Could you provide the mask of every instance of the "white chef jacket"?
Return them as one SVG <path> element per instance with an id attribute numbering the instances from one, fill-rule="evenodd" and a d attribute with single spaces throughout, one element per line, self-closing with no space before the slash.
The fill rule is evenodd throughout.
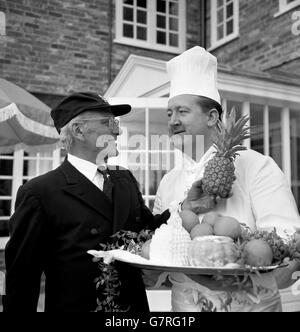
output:
<path id="1" fill-rule="evenodd" d="M 283 237 L 286 233 L 292 234 L 298 229 L 300 229 L 300 219 L 295 201 L 289 185 L 285 176 L 272 158 L 263 155 L 252 150 L 240 151 L 235 161 L 235 174 L 237 178 L 233 185 L 233 197 L 222 201 L 214 210 L 224 216 L 230 216 L 249 226 L 253 230 L 272 230 L 276 228 L 278 233 Z M 176 201 L 179 202 L 184 200 L 188 191 L 194 182 L 202 178 L 204 173 L 204 169 L 207 163 L 213 156 L 216 150 L 212 146 L 198 163 L 185 155 L 182 159 L 181 167 L 177 167 L 164 176 L 160 184 L 157 194 L 154 207 L 154 214 L 159 214 L 169 208 L 170 204 Z"/>
<path id="2" fill-rule="evenodd" d="M 223 201 L 214 210 L 224 216 L 230 216 L 249 226 L 253 230 L 271 230 L 275 227 L 278 233 L 283 237 L 287 234 L 291 234 L 300 229 L 300 219 L 295 201 L 288 183 L 283 173 L 272 158 L 264 156 L 252 150 L 240 151 L 235 161 L 235 174 L 237 178 L 233 186 L 233 196 Z M 211 147 L 198 163 L 185 155 L 182 158 L 180 165 L 165 175 L 160 184 L 157 194 L 154 207 L 154 214 L 161 213 L 176 203 L 184 200 L 193 183 L 203 177 L 205 166 L 215 153 L 215 148 Z M 231 311 L 281 311 L 280 297 L 274 276 L 270 273 L 260 278 L 253 276 L 252 280 L 255 286 L 267 285 L 268 291 L 259 295 L 261 302 L 257 304 L 241 305 L 234 301 Z M 198 291 L 199 285 L 193 282 L 183 274 L 173 274 L 172 303 L 173 311 L 196 311 L 198 306 L 194 304 L 195 295 Z M 203 216 L 199 216 L 200 223 Z"/>

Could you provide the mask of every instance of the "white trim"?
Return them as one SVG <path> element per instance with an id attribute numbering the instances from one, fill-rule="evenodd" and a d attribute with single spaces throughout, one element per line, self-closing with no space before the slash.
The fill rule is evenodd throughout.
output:
<path id="1" fill-rule="evenodd" d="M 24 151 L 22 150 L 18 150 L 14 152 L 13 174 L 13 180 L 12 193 L 11 212 L 11 216 L 14 212 L 15 204 L 18 188 L 23 184 L 23 174 L 24 158 L 23 160 L 24 155 Z"/>
<path id="2" fill-rule="evenodd" d="M 265 105 L 264 110 L 264 121 L 263 125 L 264 135 L 264 154 L 267 156 L 271 155 L 270 154 L 270 143 L 269 126 L 269 105 Z"/>
<path id="3" fill-rule="evenodd" d="M 122 0 L 116 0 L 116 36 L 114 40 L 114 43 L 122 44 L 142 48 L 177 54 L 183 52 L 186 48 L 186 1 L 178 0 L 178 11 L 179 9 L 178 18 L 179 22 L 178 39 L 178 47 L 174 47 L 167 45 L 158 44 L 156 41 L 156 34 L 157 24 L 156 18 L 157 14 L 155 4 L 156 6 L 156 1 L 152 0 L 148 0 L 147 5 L 147 25 L 145 26 L 147 29 L 147 40 L 145 41 L 134 38 L 128 38 L 123 36 L 123 30 L 122 26 L 124 21 L 123 20 L 123 4 Z M 136 19 L 132 22 L 134 29 L 136 26 Z M 170 18 L 168 12 L 166 15 L 166 19 Z M 136 12 L 136 6 L 133 7 L 134 13 Z M 166 30 L 167 35 L 170 30 Z"/>
<path id="4" fill-rule="evenodd" d="M 275 106 L 280 105 L 284 107 L 288 106 L 291 108 L 299 108 L 300 104 L 300 99 L 299 86 L 283 83 L 268 81 L 269 77 L 261 78 L 246 76 L 219 71 L 218 74 L 218 87 L 223 98 L 228 99 L 228 94 L 237 96 L 240 101 L 257 99 L 255 102 L 272 105 L 275 101 Z M 125 85 L 128 78 L 135 68 L 139 66 L 151 69 L 160 72 L 165 76 L 166 82 L 162 85 L 150 91 L 143 94 L 145 103 L 151 107 L 153 102 L 158 105 L 161 96 L 167 95 L 170 90 L 170 86 L 166 72 L 166 62 L 146 57 L 131 55 L 128 59 L 107 91 L 105 95 L 107 99 L 117 96 L 121 87 Z M 136 103 L 144 103 L 139 100 L 143 98 L 121 98 L 125 104 L 127 100 Z M 138 81 L 136 84 L 140 84 Z M 149 100 L 151 97 L 151 103 Z"/>
<path id="5" fill-rule="evenodd" d="M 112 98 L 108 98 L 109 103 L 113 105 L 122 104 L 129 104 L 133 107 L 131 108 L 139 109 L 143 109 L 147 108 L 156 109 L 167 108 L 168 102 L 168 98 L 122 98 L 114 97 Z"/>
<path id="6" fill-rule="evenodd" d="M 146 201 L 146 205 L 149 206 L 149 202 L 150 202 L 149 198 L 150 180 L 150 176 L 149 167 L 147 167 L 149 164 L 149 151 L 150 141 L 149 143 L 150 137 L 150 118 L 149 107 L 146 107 L 145 110 L 145 127 L 146 143 L 145 148 L 147 151 L 147 153 L 145 155 L 146 159 L 145 157 L 145 191 Z"/>
<path id="7" fill-rule="evenodd" d="M 280 16 L 297 7 L 300 6 L 300 0 L 296 0 L 293 2 L 288 4 L 287 1 L 288 0 L 279 0 L 279 10 L 278 12 L 274 14 L 275 19 L 276 18 Z"/>
<path id="8" fill-rule="evenodd" d="M 233 2 L 233 31 L 230 35 L 226 35 L 222 38 L 218 40 L 217 37 L 217 28 L 218 24 L 217 19 L 217 0 L 211 0 L 211 47 L 207 50 L 211 51 L 225 44 L 230 42 L 239 37 L 239 1 L 237 0 L 232 0 Z M 226 21 L 225 14 L 226 2 L 224 1 L 224 18 Z"/>
<path id="9" fill-rule="evenodd" d="M 250 116 L 250 102 L 246 101 L 247 102 L 243 102 L 242 107 L 242 116 Z M 251 148 L 251 141 L 252 140 L 248 139 L 244 141 L 244 145 L 249 149 Z M 250 119 L 248 125 L 251 126 L 251 121 Z"/>
<path id="10" fill-rule="evenodd" d="M 282 138 L 281 136 L 282 144 L 282 163 L 283 171 L 288 179 L 288 183 L 291 185 L 292 180 L 291 177 L 291 148 L 290 139 L 291 135 L 290 130 L 290 112 L 289 108 L 283 108 L 281 112 L 282 131 L 281 132 Z"/>
<path id="11" fill-rule="evenodd" d="M 166 62 L 162 60 L 159 60 L 151 58 L 134 55 L 130 55 L 125 63 L 119 72 L 117 76 L 108 89 L 105 94 L 105 98 L 109 98 L 115 96 L 126 81 L 135 68 L 140 67 L 148 68 L 150 69 L 159 71 L 166 74 Z M 170 89 L 168 84 L 167 88 Z"/>
<path id="12" fill-rule="evenodd" d="M 41 136 L 57 140 L 59 137 L 57 132 L 55 128 L 50 126 L 45 125 L 35 121 L 27 117 L 21 112 L 20 111 L 15 103 L 12 103 L 7 106 L 0 109 L 0 122 L 3 122 L 16 118 L 19 124 L 26 130 Z"/>
<path id="13" fill-rule="evenodd" d="M 139 48 L 154 50 L 162 52 L 165 52 L 174 54 L 178 54 L 182 53 L 185 49 L 174 48 L 169 46 L 165 46 L 160 44 L 151 44 L 148 42 L 139 41 L 128 38 L 122 37 L 118 37 L 113 40 L 114 43 L 119 44 L 136 47 Z"/>
<path id="14" fill-rule="evenodd" d="M 224 97 L 224 93 L 230 93 L 238 95 L 241 97 L 250 98 L 254 96 L 260 99 L 264 104 L 268 104 L 270 102 L 275 101 L 281 104 L 285 104 L 289 103 L 292 105 L 297 105 L 294 107 L 299 107 L 300 103 L 300 99 L 299 86 L 285 84 L 273 82 L 269 82 L 265 79 L 260 79 L 243 76 L 229 74 L 227 73 L 218 73 L 218 86 L 221 93 Z"/>
<path id="15" fill-rule="evenodd" d="M 4 250 L 9 239 L 9 237 L 0 237 L 0 250 Z"/>

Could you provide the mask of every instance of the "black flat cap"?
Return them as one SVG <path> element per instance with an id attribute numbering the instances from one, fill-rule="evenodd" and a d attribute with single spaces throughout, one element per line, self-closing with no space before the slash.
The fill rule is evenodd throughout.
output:
<path id="1" fill-rule="evenodd" d="M 126 104 L 122 105 L 111 105 L 101 96 L 94 93 L 76 93 L 67 97 L 60 102 L 51 112 L 51 116 L 54 122 L 55 127 L 60 134 L 61 127 L 62 128 L 74 118 L 80 114 L 87 111 L 97 111 L 102 112 L 107 111 L 111 111 L 115 117 L 125 115 L 131 111 L 131 106 Z"/>

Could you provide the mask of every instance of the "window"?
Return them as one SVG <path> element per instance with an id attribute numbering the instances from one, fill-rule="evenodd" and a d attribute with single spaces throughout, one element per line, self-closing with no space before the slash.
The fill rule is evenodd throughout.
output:
<path id="1" fill-rule="evenodd" d="M 12 192 L 13 172 L 13 168 L 14 158 L 12 154 L 8 154 L 4 155 L 0 155 L 0 167 L 1 171 L 0 176 L 0 237 L 8 236 L 8 221 L 12 211 Z"/>
<path id="2" fill-rule="evenodd" d="M 2 238 L 8 237 L 8 222 L 11 215 L 13 215 L 16 196 L 19 187 L 34 177 L 41 175 L 57 167 L 60 163 L 60 159 L 61 153 L 59 149 L 52 152 L 36 153 L 28 153 L 23 150 L 18 150 L 11 154 L 0 154 L 0 245 L 0 250 L 3 249 L 2 246 L 4 242 L 1 239 Z"/>
<path id="3" fill-rule="evenodd" d="M 129 45 L 145 48 L 149 48 L 162 51 L 166 51 L 174 53 L 179 53 L 185 50 L 186 20 L 185 16 L 186 14 L 185 1 L 173 0 L 116 0 L 116 37 L 115 42 L 122 43 Z"/>
<path id="4" fill-rule="evenodd" d="M 218 47 L 230 41 L 239 36 L 239 4 L 238 0 L 212 0 L 211 3 L 211 49 Z"/>
<path id="5" fill-rule="evenodd" d="M 297 7 L 298 6 L 300 6 L 300 0 L 279 0 L 279 12 L 276 13 L 275 16 L 276 17 L 281 15 Z"/>

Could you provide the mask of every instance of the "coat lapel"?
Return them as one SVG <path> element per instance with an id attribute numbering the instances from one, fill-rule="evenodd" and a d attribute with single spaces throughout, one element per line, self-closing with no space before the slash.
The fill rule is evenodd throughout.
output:
<path id="1" fill-rule="evenodd" d="M 103 192 L 100 190 L 83 175 L 74 167 L 66 160 L 65 160 L 61 167 L 61 169 L 65 176 L 67 181 L 67 186 L 63 188 L 63 190 L 76 198 L 103 216 L 110 221 L 114 220 L 113 219 L 113 213 L 111 204 Z"/>
<path id="2" fill-rule="evenodd" d="M 114 222 L 113 227 L 114 233 L 118 232 L 118 231 L 123 229 L 127 221 L 130 210 L 131 205 L 130 184 L 126 178 L 126 177 L 122 176 L 122 171 L 109 171 L 110 176 L 112 181 L 114 185 L 113 199 L 114 203 Z"/>

